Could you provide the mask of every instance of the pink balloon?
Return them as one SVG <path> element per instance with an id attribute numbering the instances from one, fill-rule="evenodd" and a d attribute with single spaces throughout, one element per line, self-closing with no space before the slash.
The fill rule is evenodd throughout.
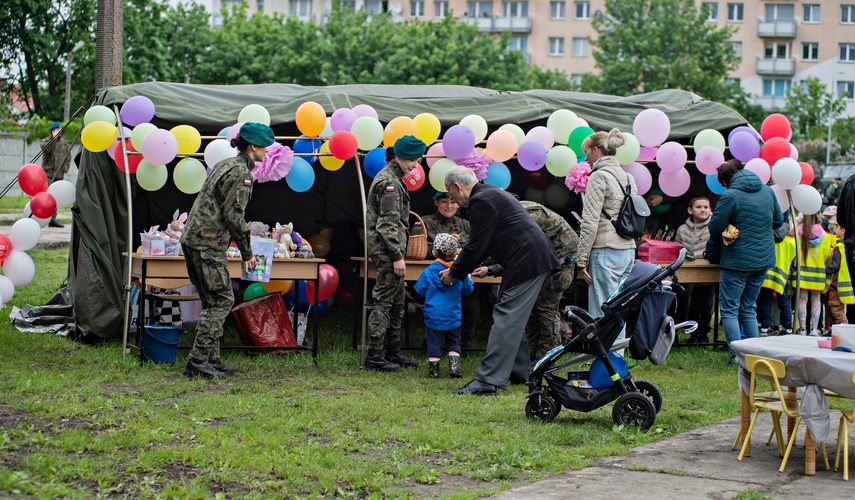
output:
<path id="1" fill-rule="evenodd" d="M 379 120 L 379 117 L 376 111 L 372 106 L 364 104 L 360 104 L 353 108 L 353 112 L 356 114 L 357 118 L 365 116 L 370 116 L 374 118 Z"/>
<path id="2" fill-rule="evenodd" d="M 746 163 L 744 169 L 755 173 L 760 179 L 763 184 L 767 184 L 771 176 L 771 167 L 766 161 L 761 158 L 754 158 Z"/>
<path id="3" fill-rule="evenodd" d="M 145 160 L 154 165 L 165 165 L 174 159 L 177 153 L 178 147 L 178 142 L 174 135 L 168 131 L 163 129 L 156 129 L 145 136 L 141 145 L 141 152 Z"/>
<path id="4" fill-rule="evenodd" d="M 685 147 L 677 142 L 672 141 L 662 144 L 659 148 L 656 157 L 656 161 L 663 172 L 674 172 L 685 167 L 687 160 L 687 153 Z"/>
<path id="5" fill-rule="evenodd" d="M 696 166 L 700 172 L 706 175 L 710 175 L 716 173 L 718 168 L 724 161 L 724 154 L 719 149 L 714 146 L 707 146 L 700 149 L 695 158 Z"/>
<path id="6" fill-rule="evenodd" d="M 526 141 L 535 142 L 541 144 L 544 148 L 547 151 L 553 147 L 555 142 L 554 133 L 546 127 L 538 126 L 533 128 L 526 134 L 525 139 Z"/>
<path id="7" fill-rule="evenodd" d="M 579 118 L 579 126 L 581 126 L 590 127 L 589 123 L 584 119 L 580 117 Z"/>
<path id="8" fill-rule="evenodd" d="M 438 142 L 432 145 L 427 151 L 426 156 L 427 156 L 426 161 L 428 167 L 432 167 L 438 160 L 442 159 L 445 155 L 443 148 L 442 143 Z M 432 158 L 431 156 L 436 156 Z"/>
<path id="9" fill-rule="evenodd" d="M 649 147 L 658 146 L 667 140 L 671 129 L 670 121 L 665 113 L 660 110 L 651 108 L 643 111 L 636 116 L 633 123 L 633 133 L 639 141 L 640 145 Z"/>
<path id="10" fill-rule="evenodd" d="M 789 201 L 787 196 L 787 192 L 784 188 L 774 183 L 771 187 L 777 198 L 779 205 L 781 208 L 782 212 L 787 210 L 789 207 Z"/>
<path id="11" fill-rule="evenodd" d="M 799 153 L 796 147 L 791 143 L 790 145 L 791 151 L 789 156 L 791 159 L 798 160 L 799 154 Z"/>
<path id="12" fill-rule="evenodd" d="M 665 195 L 675 197 L 685 194 L 689 189 L 691 182 L 691 177 L 688 171 L 684 168 L 681 168 L 673 172 L 661 172 L 659 176 L 659 186 Z"/>
<path id="13" fill-rule="evenodd" d="M 120 144 L 119 143 L 119 139 L 117 135 L 117 138 L 113 144 L 107 150 L 108 155 L 111 159 L 115 160 L 116 149 L 116 145 Z M 123 133 L 125 138 L 129 138 L 132 131 L 127 127 L 123 127 Z"/>
<path id="14" fill-rule="evenodd" d="M 641 147 L 639 155 L 636 161 L 654 161 L 658 152 L 658 147 Z"/>
<path id="15" fill-rule="evenodd" d="M 244 123 L 242 121 L 241 123 L 237 123 L 230 128 L 226 135 L 226 140 L 229 142 L 237 136 L 241 127 Z"/>
<path id="16" fill-rule="evenodd" d="M 643 165 L 637 162 L 633 162 L 632 164 L 622 166 L 623 170 L 633 177 L 639 195 L 643 195 L 649 191 L 652 186 L 652 176 L 649 170 Z"/>
<path id="17" fill-rule="evenodd" d="M 358 117 L 354 111 L 347 108 L 340 108 L 333 112 L 330 118 L 330 126 L 334 132 L 342 130 L 349 131 L 353 123 Z"/>

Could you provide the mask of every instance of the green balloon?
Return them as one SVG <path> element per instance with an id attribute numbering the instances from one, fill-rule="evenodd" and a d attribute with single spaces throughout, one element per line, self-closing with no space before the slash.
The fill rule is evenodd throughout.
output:
<path id="1" fill-rule="evenodd" d="M 157 129 L 157 127 L 153 124 L 145 122 L 147 123 L 142 123 L 133 128 L 131 135 L 131 142 L 136 151 L 141 151 L 142 147 L 142 142 L 144 138 L 148 133 Z"/>
<path id="2" fill-rule="evenodd" d="M 651 212 L 654 214 L 663 214 L 669 211 L 672 205 L 663 203 L 653 208 L 652 207 Z"/>
<path id="3" fill-rule="evenodd" d="M 267 292 L 262 283 L 259 282 L 250 284 L 244 291 L 244 300 L 247 301 L 260 297 L 267 295 Z"/>
<path id="4" fill-rule="evenodd" d="M 97 121 L 103 121 L 115 126 L 117 122 L 114 112 L 107 107 L 102 105 L 95 105 L 88 109 L 84 115 L 84 126 Z"/>
<path id="5" fill-rule="evenodd" d="M 136 178 L 140 187 L 148 191 L 156 191 L 162 188 L 166 183 L 168 176 L 167 167 L 164 165 L 154 165 L 143 159 L 140 163 L 136 172 Z"/>
<path id="6" fill-rule="evenodd" d="M 175 167 L 173 174 L 173 180 L 176 187 L 185 194 L 194 194 L 200 191 L 207 177 L 207 173 L 204 165 L 197 159 L 188 157 L 180 161 Z"/>
<path id="7" fill-rule="evenodd" d="M 595 132 L 592 128 L 585 126 L 578 126 L 570 134 L 568 141 L 568 146 L 576 153 L 577 157 L 585 156 L 582 150 L 582 143 L 586 138 Z"/>

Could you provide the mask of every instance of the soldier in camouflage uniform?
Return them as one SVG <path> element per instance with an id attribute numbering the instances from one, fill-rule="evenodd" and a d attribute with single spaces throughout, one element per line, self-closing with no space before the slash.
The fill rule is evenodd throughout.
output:
<path id="1" fill-rule="evenodd" d="M 574 261 L 578 246 L 578 235 L 563 217 L 540 204 L 529 201 L 520 201 L 523 206 L 552 243 L 561 264 L 560 270 L 547 278 L 542 287 L 526 326 L 526 334 L 531 360 L 537 360 L 552 348 L 562 343 L 559 312 L 559 303 L 564 293 L 571 285 L 574 274 Z M 501 275 L 502 269 L 497 263 L 474 270 L 471 275 L 481 277 L 488 275 Z"/>
<path id="2" fill-rule="evenodd" d="M 42 167 L 46 174 L 49 183 L 63 179 L 70 167 L 71 159 L 70 151 L 71 145 L 61 136 L 61 126 L 58 122 L 54 122 L 49 125 L 49 130 L 52 139 L 41 139 L 42 153 Z M 56 221 L 56 214 L 54 214 L 49 223 L 49 227 L 63 227 L 63 224 Z"/>
<path id="3" fill-rule="evenodd" d="M 444 233 L 450 234 L 456 238 L 461 247 L 468 243 L 470 230 L 469 221 L 456 215 L 459 207 L 445 192 L 438 191 L 433 198 L 438 211 L 423 217 L 424 228 L 428 237 L 429 256 L 433 249 L 433 241 L 437 234 Z M 480 313 L 480 300 L 477 292 L 464 296 L 462 300 L 461 345 L 463 353 L 468 353 Z M 421 230 L 415 229 L 413 234 L 421 234 Z"/>
<path id="4" fill-rule="evenodd" d="M 247 273 L 255 268 L 256 262 L 250 246 L 250 231 L 245 219 L 245 209 L 252 192 L 252 169 L 257 161 L 263 161 L 268 147 L 274 142 L 274 134 L 268 126 L 249 122 L 244 124 L 231 144 L 239 150 L 238 156 L 220 162 L 214 167 L 196 198 L 181 238 L 189 278 L 199 294 L 202 304 L 202 310 L 196 329 L 196 338 L 183 373 L 187 377 L 223 378 L 234 373 L 234 369 L 221 363 L 219 341 L 223 333 L 223 324 L 234 303 L 226 253 L 232 239 L 236 242 Z"/>
<path id="5" fill-rule="evenodd" d="M 418 363 L 402 354 L 400 348 L 400 331 L 403 323 L 406 266 L 404 260 L 408 239 L 409 211 L 409 197 L 405 184 L 406 177 L 414 171 L 426 149 L 425 144 L 414 136 L 404 136 L 396 141 L 393 147 L 394 157 L 375 177 L 369 189 L 366 204 L 368 254 L 375 264 L 377 272 L 368 318 L 369 349 L 364 369 L 372 371 L 394 372 L 405 366 L 417 367 Z M 386 358 L 381 357 L 385 343 Z"/>

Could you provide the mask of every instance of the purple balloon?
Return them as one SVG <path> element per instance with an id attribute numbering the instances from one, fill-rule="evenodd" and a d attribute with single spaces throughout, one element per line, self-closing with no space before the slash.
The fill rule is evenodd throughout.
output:
<path id="1" fill-rule="evenodd" d="M 330 125 L 333 131 L 336 132 L 342 130 L 349 131 L 353 123 L 358 117 L 356 113 L 352 110 L 347 108 L 340 108 L 333 112 L 330 118 Z"/>
<path id="2" fill-rule="evenodd" d="M 353 108 L 353 112 L 356 114 L 357 118 L 365 116 L 370 116 L 376 119 L 379 119 L 378 113 L 376 111 L 372 106 L 364 104 L 360 104 Z"/>
<path id="3" fill-rule="evenodd" d="M 155 114 L 155 107 L 152 101 L 148 98 L 144 96 L 134 96 L 129 99 L 122 107 L 120 111 L 120 118 L 124 124 L 132 127 L 141 123 L 150 122 Z"/>
<path id="4" fill-rule="evenodd" d="M 464 125 L 455 125 L 448 129 L 443 136 L 442 144 L 444 152 L 447 158 L 454 160 L 462 159 L 471 153 L 476 143 L 474 132 L 468 127 Z"/>
<path id="5" fill-rule="evenodd" d="M 760 146 L 758 140 L 752 134 L 742 131 L 731 135 L 729 141 L 729 145 L 731 153 L 735 158 L 741 161 L 746 162 L 760 156 Z"/>
<path id="6" fill-rule="evenodd" d="M 641 146 L 640 151 L 637 161 L 654 161 L 656 157 L 658 151 L 658 147 L 645 147 Z"/>
<path id="7" fill-rule="evenodd" d="M 519 149 L 517 155 L 517 159 L 520 165 L 525 169 L 529 171 L 536 171 L 543 167 L 546 161 L 547 153 L 543 145 L 537 142 L 527 141 L 522 144 Z"/>
<path id="8" fill-rule="evenodd" d="M 742 132 L 746 132 L 750 134 L 755 137 L 758 142 L 760 141 L 761 137 L 754 129 L 748 126 L 740 126 L 735 128 L 729 133 L 728 138 L 728 145 L 731 141 L 733 136 L 738 133 Z"/>

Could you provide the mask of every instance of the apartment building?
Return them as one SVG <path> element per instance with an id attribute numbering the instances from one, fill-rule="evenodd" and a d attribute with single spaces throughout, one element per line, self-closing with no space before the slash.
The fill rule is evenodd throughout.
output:
<path id="1" fill-rule="evenodd" d="M 732 42 L 741 59 L 739 66 L 729 77 L 740 84 L 750 95 L 753 101 L 769 110 L 783 107 L 789 90 L 809 77 L 817 77 L 837 95 L 846 95 L 848 115 L 855 115 L 855 0 L 832 1 L 824 0 L 737 0 L 697 2 L 707 6 L 708 22 L 736 28 Z M 583 74 L 597 71 L 591 52 L 591 40 L 597 36 L 591 25 L 592 19 L 605 15 L 605 0 L 347 0 L 344 5 L 365 9 L 369 14 L 388 12 L 397 20 L 415 19 L 430 20 L 442 18 L 449 12 L 462 20 L 476 25 L 484 33 L 510 32 L 510 48 L 523 52 L 531 63 L 544 67 L 564 70 L 574 80 Z M 247 0 L 250 14 L 257 11 L 282 13 L 317 23 L 323 23 L 331 8 L 331 0 Z M 220 8 L 238 4 L 242 0 L 212 0 L 213 23 L 221 22 Z"/>

